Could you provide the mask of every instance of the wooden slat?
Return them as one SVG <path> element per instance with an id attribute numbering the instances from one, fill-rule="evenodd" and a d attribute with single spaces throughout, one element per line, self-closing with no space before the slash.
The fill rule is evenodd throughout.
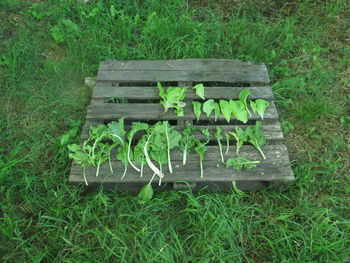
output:
<path id="1" fill-rule="evenodd" d="M 164 109 L 162 105 L 156 104 L 137 103 L 127 104 L 123 104 L 105 103 L 107 104 L 96 105 L 92 105 L 88 106 L 87 115 L 86 119 L 91 120 L 91 119 L 98 120 L 115 120 L 124 117 L 125 119 L 136 120 L 178 120 L 176 119 L 185 120 L 187 119 L 192 120 L 196 119 L 191 106 L 187 108 L 183 117 L 179 117 L 175 115 L 171 108 L 167 113 L 163 114 Z M 264 115 L 264 119 L 269 120 L 278 120 L 278 114 L 274 103 L 272 102 L 266 110 Z M 201 120 L 214 120 L 214 114 L 208 117 L 203 112 L 200 119 Z M 259 120 L 260 116 L 257 114 L 252 114 L 252 117 L 248 118 L 251 120 Z M 221 114 L 217 120 L 225 120 Z"/>
<path id="2" fill-rule="evenodd" d="M 263 83 L 267 84 L 268 80 L 264 77 L 265 75 L 257 72 L 251 71 L 244 72 L 239 70 L 232 72 L 219 71 L 215 72 L 211 71 L 200 71 L 196 70 L 190 71 L 164 71 L 160 70 L 158 71 L 99 71 L 97 78 L 98 81 L 111 81 L 115 80 L 121 82 L 146 82 L 150 81 L 154 82 L 161 81 L 193 81 L 197 82 L 212 81 L 230 82 L 231 83 L 237 82 L 252 83 Z"/>
<path id="3" fill-rule="evenodd" d="M 99 71 L 170 71 L 194 71 L 228 72 L 232 72 L 253 73 L 253 81 L 264 83 L 268 83 L 269 79 L 266 67 L 264 64 L 258 64 L 249 62 L 245 62 L 237 60 L 221 59 L 179 59 L 177 60 L 130 60 L 126 61 L 116 60 L 105 60 L 100 65 Z M 233 79 L 233 81 L 239 81 L 237 82 L 248 81 L 245 79 Z M 257 78 L 261 75 L 260 79 Z M 193 81 L 192 79 L 187 81 Z"/>
<path id="4" fill-rule="evenodd" d="M 189 154 L 187 163 L 185 167 L 182 166 L 181 155 L 178 151 L 171 154 L 174 173 L 170 175 L 167 169 L 167 165 L 163 165 L 163 171 L 165 175 L 163 182 L 185 181 L 192 182 L 228 182 L 234 180 L 251 181 L 256 181 L 293 180 L 294 178 L 291 170 L 289 166 L 289 161 L 286 148 L 282 145 L 271 145 L 263 147 L 266 155 L 267 159 L 263 160 L 257 151 L 250 146 L 243 146 L 240 152 L 241 156 L 254 160 L 262 160 L 255 168 L 249 170 L 245 169 L 240 171 L 226 168 L 220 161 L 218 147 L 211 147 L 205 156 L 204 167 L 204 177 L 200 179 L 199 172 L 199 163 L 198 156 L 194 154 Z M 86 172 L 89 182 L 121 182 L 120 178 L 124 168 L 123 164 L 117 160 L 112 163 L 114 172 L 113 176 L 108 176 L 110 172 L 107 162 L 101 165 L 100 172 L 101 176 L 95 178 L 96 167 L 89 167 Z M 128 172 L 122 182 L 126 183 L 135 182 L 148 182 L 153 174 L 146 165 L 144 171 L 144 175 L 141 179 L 139 175 L 133 168 L 129 167 Z M 70 179 L 71 182 L 82 182 L 82 168 L 74 165 L 71 170 Z M 234 156 L 235 146 L 230 151 L 230 156 Z"/>
<path id="5" fill-rule="evenodd" d="M 281 141 L 283 140 L 283 135 L 279 124 L 262 124 L 261 129 L 265 137 L 265 138 L 268 142 Z M 245 128 L 251 125 L 217 125 L 213 126 L 207 125 L 195 125 L 194 127 L 198 129 L 203 128 L 208 128 L 211 134 L 215 133 L 216 126 L 222 128 L 223 132 L 227 132 L 234 131 L 236 127 Z M 82 128 L 81 139 L 84 140 L 88 137 L 88 133 L 91 125 L 90 123 L 86 123 Z M 197 138 L 201 140 L 204 139 L 202 134 L 198 131 L 193 134 L 197 137 Z M 128 126 L 126 126 L 126 130 L 130 130 Z M 212 140 L 215 140 L 214 136 L 213 136 Z M 141 133 L 136 134 L 140 136 Z"/>
<path id="6" fill-rule="evenodd" d="M 116 87 L 108 86 L 101 84 L 99 84 L 95 87 L 93 95 L 93 99 L 104 99 L 115 98 L 138 99 L 159 99 L 159 91 L 157 87 L 140 87 L 136 86 L 126 87 Z M 246 88 L 241 87 L 206 87 L 205 91 L 205 95 L 206 99 L 237 99 L 240 91 Z M 261 87 L 247 87 L 251 92 L 250 98 L 255 99 L 260 98 L 270 100 L 274 99 L 273 93 L 271 87 L 267 86 Z M 199 99 L 192 88 L 187 88 L 185 99 Z"/>

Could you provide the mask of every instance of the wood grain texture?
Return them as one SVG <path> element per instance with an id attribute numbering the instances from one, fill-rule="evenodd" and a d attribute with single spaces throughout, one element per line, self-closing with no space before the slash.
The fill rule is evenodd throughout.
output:
<path id="1" fill-rule="evenodd" d="M 149 86 L 146 87 L 132 86 L 125 87 L 121 86 L 117 87 L 113 87 L 110 85 L 106 85 L 98 84 L 95 88 L 93 94 L 93 99 L 101 100 L 105 100 L 111 98 L 122 98 L 139 100 L 152 99 L 160 99 L 159 95 L 159 91 L 157 87 L 153 87 Z M 242 87 L 230 87 L 205 87 L 205 95 L 206 99 L 237 99 L 240 91 L 246 89 Z M 251 92 L 250 98 L 255 99 L 259 98 L 264 99 L 270 100 L 274 99 L 273 93 L 271 87 L 267 86 L 260 87 L 247 87 Z M 188 99 L 199 99 L 194 90 L 190 88 L 187 88 L 185 98 Z"/>
<path id="2" fill-rule="evenodd" d="M 117 81 L 122 82 L 133 81 L 137 82 L 148 81 L 219 81 L 228 82 L 269 83 L 269 78 L 265 64 L 255 64 L 248 62 L 244 62 L 236 60 L 212 59 L 183 59 L 181 60 L 139 60 L 129 61 L 107 60 L 101 63 L 97 78 L 98 81 Z"/>
<path id="3" fill-rule="evenodd" d="M 169 109 L 167 113 L 163 114 L 164 108 L 158 104 L 138 103 L 122 104 L 107 103 L 99 105 L 92 105 L 88 106 L 86 119 L 91 120 L 116 120 L 122 117 L 126 119 L 135 120 L 195 120 L 196 118 L 192 110 L 192 105 L 186 106 L 185 113 L 183 117 L 179 117 L 174 114 L 172 109 Z M 266 110 L 264 115 L 264 119 L 269 120 L 278 120 L 278 114 L 274 103 L 272 102 Z M 208 118 L 203 112 L 200 119 L 201 120 L 214 120 L 214 112 Z M 261 119 L 258 114 L 253 114 L 248 120 L 257 120 Z M 217 120 L 224 120 L 224 118 L 221 114 Z"/>

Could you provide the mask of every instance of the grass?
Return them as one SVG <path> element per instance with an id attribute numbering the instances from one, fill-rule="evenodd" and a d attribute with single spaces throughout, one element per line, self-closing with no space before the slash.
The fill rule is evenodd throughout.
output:
<path id="1" fill-rule="evenodd" d="M 47 1 L 2 0 L 0 4 L 0 106 L 0 262 L 345 262 L 350 262 L 350 240 L 349 111 L 350 103 L 349 90 L 350 77 L 349 19 L 350 4 L 346 1 L 279 1 L 217 1 L 205 0 L 201 1 L 157 0 L 90 1 L 86 6 L 75 0 Z M 67 179 L 70 163 L 65 149 L 60 148 L 59 137 L 83 121 L 90 94 L 83 84 L 84 77 L 95 75 L 100 61 L 106 58 L 125 59 L 163 59 L 192 57 L 227 58 L 264 62 L 268 66 L 296 179 L 295 183 L 285 192 L 267 190 L 245 194 L 235 191 L 228 194 L 183 191 L 160 193 L 148 204 L 140 204 L 135 197 L 117 192 L 106 193 L 99 189 L 91 193 L 84 192 L 84 188 L 67 185 Z"/>

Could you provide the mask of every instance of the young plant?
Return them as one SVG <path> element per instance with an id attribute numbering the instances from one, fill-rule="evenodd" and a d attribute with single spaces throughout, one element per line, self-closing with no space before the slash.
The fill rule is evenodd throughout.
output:
<path id="1" fill-rule="evenodd" d="M 143 175 L 143 172 L 144 168 L 145 158 L 144 151 L 143 151 L 146 140 L 146 136 L 142 136 L 134 148 L 133 155 L 134 158 L 133 159 L 136 163 L 140 164 L 140 177 L 144 176 Z"/>
<path id="2" fill-rule="evenodd" d="M 147 134 L 143 135 L 147 138 L 145 142 L 144 147 L 143 149 L 146 160 L 147 163 L 150 168 L 160 179 L 164 178 L 164 176 L 163 172 L 158 169 L 153 163 L 150 158 L 148 152 L 148 146 L 149 142 L 153 135 L 153 129 L 149 129 Z"/>
<path id="3" fill-rule="evenodd" d="M 266 100 L 262 99 L 258 99 L 254 101 L 250 101 L 250 105 L 254 113 L 258 113 L 261 118 L 262 119 L 263 119 L 266 108 L 269 107 L 270 103 Z"/>
<path id="4" fill-rule="evenodd" d="M 244 103 L 239 100 L 230 100 L 229 102 L 230 104 L 231 112 L 236 119 L 241 121 L 244 123 L 246 123 L 248 120 L 248 114 L 244 105 Z"/>
<path id="5" fill-rule="evenodd" d="M 83 169 L 83 176 L 86 186 L 88 186 L 88 184 L 86 176 L 86 167 L 93 165 L 92 159 L 90 158 L 89 154 L 84 151 L 78 144 L 69 144 L 71 145 L 67 145 L 67 147 L 69 151 L 69 158 L 74 160 L 74 162 L 81 166 Z"/>
<path id="6" fill-rule="evenodd" d="M 107 128 L 108 126 L 109 135 L 110 139 L 117 145 L 121 145 L 124 146 L 125 140 L 125 136 L 126 132 L 124 128 L 124 118 L 120 118 L 117 123 L 114 121 L 110 123 L 108 123 Z"/>
<path id="7" fill-rule="evenodd" d="M 208 118 L 209 117 L 212 111 L 215 110 L 215 101 L 212 99 L 208 100 L 203 103 L 203 110 L 206 114 Z"/>
<path id="8" fill-rule="evenodd" d="M 195 130 L 195 128 L 191 125 L 187 123 L 182 133 L 182 137 L 179 143 L 179 147 L 180 149 L 183 153 L 183 165 L 186 165 L 187 158 L 187 154 L 191 151 L 192 151 L 196 143 L 196 139 L 193 135 L 193 133 Z"/>
<path id="9" fill-rule="evenodd" d="M 225 100 L 221 100 L 219 101 L 221 112 L 222 114 L 227 121 L 228 122 L 230 122 L 231 114 L 231 107 L 229 101 Z"/>
<path id="10" fill-rule="evenodd" d="M 246 89 L 241 90 L 238 97 L 240 101 L 244 104 L 245 108 L 249 115 L 250 117 L 251 115 L 251 114 L 248 108 L 248 105 L 247 100 L 248 96 L 252 93 L 251 92 L 250 90 L 245 88 Z"/>
<path id="11" fill-rule="evenodd" d="M 195 90 L 196 95 L 203 99 L 204 101 L 205 99 L 205 89 L 203 84 L 198 84 L 193 87 L 191 88 Z"/>
<path id="12" fill-rule="evenodd" d="M 109 132 L 106 126 L 104 125 L 99 125 L 97 126 L 91 126 L 89 132 L 89 137 L 86 142 L 88 142 L 92 141 L 93 143 L 90 156 L 92 160 L 94 167 L 95 165 L 95 161 L 94 163 L 95 155 L 95 151 L 97 146 L 99 142 L 106 138 L 109 138 Z"/>
<path id="13" fill-rule="evenodd" d="M 200 175 L 202 179 L 203 177 L 203 166 L 204 154 L 208 151 L 208 147 L 207 149 L 206 144 L 208 144 L 210 140 L 210 136 L 209 131 L 208 129 L 200 129 L 201 133 L 206 137 L 205 141 L 196 140 L 196 146 L 194 147 L 194 151 L 198 154 L 200 161 Z"/>
<path id="14" fill-rule="evenodd" d="M 201 111 L 202 103 L 196 101 L 192 101 L 193 109 L 193 111 L 197 119 L 197 121 L 199 120 L 201 115 Z"/>
<path id="15" fill-rule="evenodd" d="M 237 132 L 229 132 L 229 134 L 233 136 L 235 138 L 236 142 L 236 153 L 239 157 L 239 151 L 242 146 L 243 146 L 244 142 L 247 142 L 247 136 L 245 132 L 242 128 L 236 127 L 235 130 Z"/>
<path id="16" fill-rule="evenodd" d="M 166 136 L 167 146 L 167 155 L 169 172 L 172 174 L 173 172 L 171 161 L 170 151 L 174 148 L 179 146 L 179 143 L 181 139 L 181 134 L 169 125 L 168 121 L 165 121 L 163 122 L 165 135 Z"/>
<path id="17" fill-rule="evenodd" d="M 221 140 L 223 139 L 222 132 L 222 128 L 221 128 L 217 126 L 216 129 L 215 137 L 216 137 L 219 147 L 220 154 L 221 158 L 221 162 L 224 163 L 224 159 L 223 154 Z"/>
<path id="18" fill-rule="evenodd" d="M 247 127 L 245 133 L 246 131 L 247 141 L 250 143 L 259 151 L 263 158 L 263 159 L 267 159 L 266 158 L 261 148 L 266 142 L 263 134 L 261 131 L 260 126 L 261 128 L 261 123 L 258 121 L 257 121 L 255 126 L 251 126 Z"/>
<path id="19" fill-rule="evenodd" d="M 147 130 L 149 126 L 145 123 L 135 122 L 133 122 L 131 128 L 131 129 L 127 135 L 128 143 L 127 157 L 130 164 L 136 171 L 140 172 L 140 169 L 133 164 L 130 157 L 131 150 L 131 146 L 133 138 L 136 133 L 140 131 Z"/>
<path id="20" fill-rule="evenodd" d="M 184 116 L 184 107 L 187 105 L 182 101 L 185 97 L 186 88 L 178 88 L 170 87 L 165 90 L 164 90 L 159 82 L 158 81 L 159 95 L 161 98 L 160 104 L 163 105 L 164 109 L 164 113 L 166 113 L 170 107 L 176 109 L 174 110 L 177 116 Z"/>
<path id="21" fill-rule="evenodd" d="M 95 160 L 97 165 L 96 172 L 96 177 L 98 177 L 100 168 L 100 166 L 103 162 L 107 161 L 109 157 L 108 157 L 110 153 L 109 150 L 109 145 L 108 145 L 104 143 L 99 143 L 97 148 L 98 150 L 95 155 Z"/>
<path id="22" fill-rule="evenodd" d="M 256 164 L 260 163 L 260 161 L 251 161 L 243 157 L 236 157 L 232 158 L 228 158 L 226 162 L 226 168 L 233 168 L 236 170 L 247 169 L 251 169 L 256 166 Z"/>

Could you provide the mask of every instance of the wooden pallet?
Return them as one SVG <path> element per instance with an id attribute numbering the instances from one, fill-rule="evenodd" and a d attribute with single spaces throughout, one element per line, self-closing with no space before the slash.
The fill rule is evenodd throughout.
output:
<path id="1" fill-rule="evenodd" d="M 188 87 L 185 99 L 187 105 L 184 117 L 177 117 L 172 110 L 162 116 L 163 109 L 159 102 L 158 90 L 155 85 L 158 81 L 162 83 L 164 87 L 170 86 L 191 87 L 197 83 L 202 83 L 206 86 L 205 93 L 206 99 L 237 99 L 240 91 L 247 87 L 251 92 L 251 99 L 263 98 L 270 101 L 270 107 L 266 110 L 262 124 L 262 130 L 268 143 L 263 148 L 267 158 L 263 161 L 256 149 L 249 145 L 245 145 L 240 149 L 241 156 L 262 161 L 257 167 L 250 170 L 233 171 L 224 167 L 220 160 L 219 151 L 214 138 L 205 156 L 204 169 L 204 177 L 200 178 L 198 155 L 192 154 L 188 155 L 188 164 L 183 168 L 181 152 L 175 150 L 172 154 L 174 173 L 169 175 L 165 164 L 164 171 L 166 175 L 162 182 L 165 189 L 180 189 L 189 186 L 196 189 L 206 186 L 216 189 L 230 189 L 233 180 L 241 190 L 259 189 L 271 183 L 282 185 L 295 179 L 290 165 L 287 150 L 283 143 L 283 137 L 271 87 L 269 85 L 269 77 L 265 65 L 248 63 L 235 60 L 211 59 L 185 59 L 181 60 L 127 61 L 107 60 L 102 62 L 98 72 L 97 83 L 92 96 L 91 105 L 88 106 L 85 124 L 82 131 L 82 140 L 86 138 L 91 125 L 103 124 L 124 117 L 127 127 L 134 121 L 153 123 L 159 120 L 167 120 L 181 131 L 186 120 L 198 128 L 207 127 L 213 132 L 216 126 L 220 126 L 225 131 L 232 131 L 236 126 L 245 127 L 255 124 L 255 121 L 260 119 L 259 115 L 253 114 L 246 125 L 233 120 L 228 124 L 221 115 L 217 122 L 213 122 L 214 114 L 208 118 L 203 113 L 199 122 L 195 121 L 195 117 L 192 108 L 191 100 L 199 100 L 192 89 Z M 118 161 L 114 161 L 113 166 L 114 174 L 110 175 L 108 164 L 101 165 L 99 177 L 95 177 L 95 167 L 87 168 L 87 179 L 90 184 L 118 185 L 121 190 L 137 190 L 150 180 L 153 173 L 145 166 L 144 176 L 140 178 L 139 174 L 130 167 L 127 174 L 122 181 L 120 177 L 125 167 Z M 82 171 L 80 167 L 73 165 L 71 171 L 69 179 L 71 183 L 83 183 Z M 228 157 L 235 157 L 235 147 L 232 141 Z"/>

